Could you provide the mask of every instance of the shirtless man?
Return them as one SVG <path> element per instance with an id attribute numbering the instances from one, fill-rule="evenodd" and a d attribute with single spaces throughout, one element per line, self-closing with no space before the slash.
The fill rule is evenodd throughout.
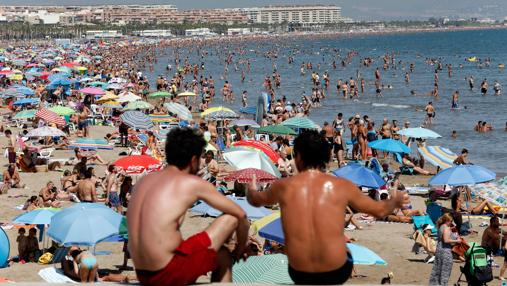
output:
<path id="1" fill-rule="evenodd" d="M 388 139 L 392 137 L 391 128 L 391 126 L 388 119 L 386 118 L 384 118 L 383 121 L 382 126 L 379 133 L 381 134 L 383 140 L 384 139 Z"/>
<path id="2" fill-rule="evenodd" d="M 456 109 L 458 108 L 459 96 L 459 91 L 455 91 L 452 96 L 451 109 Z"/>
<path id="3" fill-rule="evenodd" d="M 93 170 L 91 169 L 87 169 L 84 173 L 84 179 L 79 182 L 77 186 L 77 195 L 80 201 L 82 202 L 86 202 L 90 203 L 97 202 L 97 196 L 96 191 L 95 184 L 92 179 L 93 175 Z"/>
<path id="4" fill-rule="evenodd" d="M 327 122 L 324 122 L 322 130 L 325 131 L 325 136 L 329 143 L 332 145 L 334 141 L 334 131 L 332 126 L 326 121 Z"/>
<path id="5" fill-rule="evenodd" d="M 281 210 L 282 226 L 284 231 L 286 252 L 289 260 L 289 275 L 296 284 L 342 284 L 346 282 L 351 274 L 353 266 L 352 258 L 346 247 L 346 240 L 344 233 L 346 207 L 350 206 L 360 212 L 368 213 L 376 217 L 384 217 L 392 213 L 395 208 L 400 208 L 407 201 L 408 195 L 400 193 L 396 190 L 392 192 L 391 199 L 380 202 L 376 202 L 361 193 L 357 186 L 344 179 L 329 175 L 323 172 L 330 158 L 330 149 L 325 138 L 315 131 L 307 131 L 299 135 L 294 142 L 295 161 L 299 173 L 294 176 L 276 181 L 267 191 L 258 192 L 255 181 L 248 186 L 247 197 L 248 201 L 254 206 L 272 205 L 279 204 Z"/>
<path id="6" fill-rule="evenodd" d="M 431 125 L 433 123 L 433 119 L 435 116 L 435 110 L 432 104 L 432 102 L 429 102 L 427 106 L 426 105 L 425 110 L 427 114 L 427 116 L 425 122 L 426 123 L 422 125 Z"/>
<path id="7" fill-rule="evenodd" d="M 195 175 L 199 169 L 200 157 L 206 144 L 203 136 L 190 129 L 173 129 L 167 136 L 165 151 L 168 167 L 161 171 L 143 177 L 136 185 L 127 212 L 129 235 L 129 250 L 133 260 L 139 280 L 143 285 L 185 285 L 194 283 L 198 277 L 212 271 L 211 281 L 232 282 L 232 269 L 231 254 L 222 246 L 236 230 L 237 245 L 235 253 L 237 258 L 242 257 L 246 249 L 249 224 L 244 211 L 238 206 L 215 190 L 213 186 Z M 204 201 L 225 214 L 218 218 L 205 230 L 183 241 L 180 229 L 188 209 L 198 200 Z"/>

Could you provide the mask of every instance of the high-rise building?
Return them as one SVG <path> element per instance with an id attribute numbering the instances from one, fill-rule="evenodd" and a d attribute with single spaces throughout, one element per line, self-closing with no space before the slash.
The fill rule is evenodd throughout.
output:
<path id="1" fill-rule="evenodd" d="M 288 5 L 284 6 L 270 6 L 239 9 L 244 12 L 252 23 L 271 24 L 291 23 L 300 24 L 313 24 L 336 23 L 344 21 L 341 15 L 341 7 L 334 5 Z"/>

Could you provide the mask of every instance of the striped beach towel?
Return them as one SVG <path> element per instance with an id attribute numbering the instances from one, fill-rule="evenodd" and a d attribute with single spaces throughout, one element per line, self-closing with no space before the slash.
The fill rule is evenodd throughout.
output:
<path id="1" fill-rule="evenodd" d="M 419 153 L 423 156 L 426 161 L 433 165 L 442 169 L 446 169 L 453 166 L 453 162 L 458 156 L 450 150 L 446 148 L 438 146 L 427 146 L 425 147 L 418 148 Z"/>

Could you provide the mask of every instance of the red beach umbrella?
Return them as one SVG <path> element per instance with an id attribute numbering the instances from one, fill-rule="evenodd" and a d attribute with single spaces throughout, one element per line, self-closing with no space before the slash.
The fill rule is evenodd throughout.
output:
<path id="1" fill-rule="evenodd" d="M 65 119 L 56 113 L 51 111 L 44 108 L 38 110 L 35 115 L 40 118 L 49 123 L 53 123 L 57 125 L 62 126 L 66 125 L 66 123 Z"/>
<path id="2" fill-rule="evenodd" d="M 278 179 L 277 177 L 265 171 L 259 169 L 253 168 L 246 168 L 248 169 L 244 169 L 236 171 L 235 171 L 224 178 L 225 181 L 237 181 L 240 183 L 250 183 L 252 180 L 254 175 L 256 176 L 256 180 L 259 182 L 264 183 L 272 182 Z"/>
<path id="3" fill-rule="evenodd" d="M 161 170 L 162 166 L 161 162 L 154 158 L 150 156 L 146 155 L 133 155 L 125 157 L 119 159 L 112 164 L 118 167 L 120 172 L 128 174 L 140 174 L 144 172 L 151 172 Z"/>
<path id="4" fill-rule="evenodd" d="M 276 164 L 280 158 L 279 154 L 275 151 L 267 144 L 260 141 L 250 140 L 240 140 L 242 141 L 234 142 L 232 145 L 237 147 L 240 146 L 252 148 L 262 152 L 269 157 L 272 162 Z"/>

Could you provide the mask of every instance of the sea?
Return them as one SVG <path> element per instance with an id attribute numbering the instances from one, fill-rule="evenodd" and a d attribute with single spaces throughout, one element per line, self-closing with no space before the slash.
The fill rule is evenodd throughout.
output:
<path id="1" fill-rule="evenodd" d="M 377 129 L 381 124 L 383 118 L 397 119 L 401 127 L 405 121 L 411 121 L 411 127 L 419 127 L 425 119 L 424 107 L 431 100 L 436 109 L 436 118 L 429 128 L 440 134 L 443 138 L 427 140 L 427 145 L 443 146 L 458 154 L 462 148 L 468 148 L 471 162 L 487 167 L 502 176 L 507 175 L 507 130 L 507 73 L 497 65 L 507 63 L 507 30 L 491 30 L 450 31 L 360 35 L 338 35 L 334 37 L 296 38 L 276 38 L 235 43 L 224 43 L 203 48 L 209 54 L 203 58 L 193 49 L 178 49 L 180 58 L 194 64 L 204 64 L 205 69 L 200 73 L 205 76 L 212 75 L 215 80 L 217 95 L 211 106 L 222 105 L 238 110 L 241 106 L 241 92 L 248 91 L 248 105 L 256 105 L 257 97 L 265 90 L 262 86 L 265 76 L 271 76 L 274 66 L 281 75 L 281 87 L 276 90 L 278 99 L 284 96 L 291 102 L 300 102 L 302 93 L 311 94 L 311 70 L 303 76 L 299 73 L 302 62 L 311 62 L 315 71 L 321 76 L 326 71 L 330 74 L 331 83 L 327 95 L 320 108 L 312 109 L 309 117 L 320 125 L 325 121 L 332 122 L 338 112 L 342 112 L 345 118 L 358 114 L 367 115 L 375 121 Z M 345 99 L 337 94 L 336 83 L 338 79 L 347 80 L 359 74 L 366 82 L 366 92 L 357 99 Z M 174 51 L 170 48 L 160 55 L 152 72 L 146 69 L 145 73 L 153 84 L 157 76 L 171 77 L 174 72 Z M 247 73 L 245 82 L 241 82 L 241 69 L 246 70 L 246 64 L 238 64 L 238 72 L 232 64 L 225 79 L 224 74 L 226 53 L 234 53 L 233 62 L 250 60 L 252 69 Z M 428 95 L 433 88 L 436 65 L 426 64 L 427 58 L 436 59 L 443 63 L 444 68 L 439 74 L 440 99 L 436 99 Z M 231 83 L 237 100 L 232 104 L 223 102 L 219 92 L 226 79 Z M 375 67 L 380 67 L 383 85 L 393 87 L 383 89 L 383 98 L 377 98 L 374 83 Z M 383 57 L 386 53 L 394 54 L 397 64 L 395 68 L 383 70 Z M 485 133 L 476 133 L 473 128 L 478 121 L 485 121 L 493 126 L 493 131 Z M 451 98 L 454 91 L 460 91 L 459 109 L 451 111 Z M 501 96 L 493 96 L 493 85 L 496 80 L 506 89 Z M 358 54 L 347 66 L 341 66 L 341 61 L 352 51 Z M 406 85 L 404 76 L 411 62 L 415 66 L 414 72 L 410 74 L 411 82 Z M 481 96 L 480 85 L 485 78 L 489 84 L 488 96 Z M 369 68 L 360 65 L 360 58 L 370 57 L 375 61 Z M 473 76 L 475 80 L 475 89 L 470 91 L 466 77 Z M 446 64 L 453 64 L 453 77 L 448 77 Z M 467 61 L 471 56 L 482 60 L 483 64 Z M 450 138 L 453 129 L 459 134 L 456 139 Z M 264 56 L 269 52 L 276 52 L 276 58 Z M 173 72 L 166 71 L 167 64 L 173 65 Z M 294 64 L 289 64 L 288 56 L 294 57 Z M 334 60 L 338 66 L 335 70 L 331 64 Z M 489 66 L 484 63 L 485 59 L 490 59 Z"/>

